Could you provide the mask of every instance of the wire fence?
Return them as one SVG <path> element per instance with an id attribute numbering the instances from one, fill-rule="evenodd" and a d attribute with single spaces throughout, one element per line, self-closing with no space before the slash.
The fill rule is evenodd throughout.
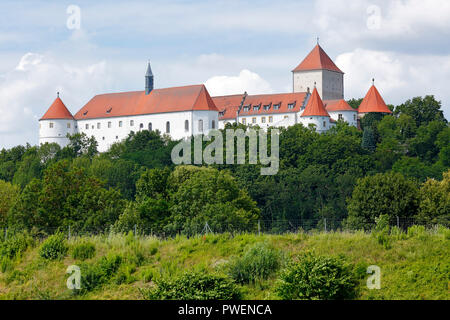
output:
<path id="1" fill-rule="evenodd" d="M 180 234 L 184 234 L 191 237 L 208 234 L 218 234 L 226 232 L 233 234 L 247 233 L 266 234 L 280 234 L 319 231 L 322 232 L 328 232 L 340 230 L 352 230 L 346 226 L 344 219 L 333 219 L 324 218 L 320 219 L 296 219 L 274 220 L 258 220 L 257 224 L 250 230 L 234 229 L 231 227 L 224 230 L 217 230 L 207 222 L 194 233 L 186 233 L 182 231 L 175 233 L 168 233 L 164 231 L 150 228 L 145 228 L 135 225 L 128 230 L 124 230 L 121 232 L 115 232 L 111 225 L 102 229 L 89 230 L 83 229 L 79 230 L 73 226 L 53 228 L 48 228 L 44 231 L 35 230 L 30 232 L 35 238 L 45 238 L 50 235 L 59 232 L 65 234 L 68 239 L 84 236 L 92 236 L 116 234 L 118 233 L 127 234 L 131 232 L 136 236 L 149 236 L 164 239 L 170 238 Z M 390 219 L 389 226 L 398 228 L 405 231 L 411 226 L 421 224 L 416 219 L 408 217 L 395 217 Z M 4 228 L 0 240 L 7 240 L 10 236 L 18 231 Z M 376 222 L 370 223 L 364 223 L 364 230 L 367 231 L 373 230 L 376 226 Z M 436 225 L 424 225 L 428 228 L 434 227 Z"/>

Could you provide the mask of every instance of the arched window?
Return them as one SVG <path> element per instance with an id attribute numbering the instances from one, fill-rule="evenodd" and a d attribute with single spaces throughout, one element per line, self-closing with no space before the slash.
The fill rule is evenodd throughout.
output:
<path id="1" fill-rule="evenodd" d="M 215 120 L 212 120 L 212 123 L 211 128 L 214 129 L 215 129 Z"/>
<path id="2" fill-rule="evenodd" d="M 199 120 L 198 123 L 198 130 L 199 132 L 203 132 L 203 120 Z"/>
<path id="3" fill-rule="evenodd" d="M 185 120 L 185 131 L 189 131 L 189 121 L 187 120 Z"/>
<path id="4" fill-rule="evenodd" d="M 152 131 L 152 123 L 150 123 L 152 122 L 148 123 L 148 130 L 151 131 Z"/>
<path id="5" fill-rule="evenodd" d="M 166 123 L 166 133 L 170 133 L 170 123 L 168 120 Z"/>
<path id="6" fill-rule="evenodd" d="M 144 126 L 143 123 L 140 123 L 140 129 L 143 129 Z"/>

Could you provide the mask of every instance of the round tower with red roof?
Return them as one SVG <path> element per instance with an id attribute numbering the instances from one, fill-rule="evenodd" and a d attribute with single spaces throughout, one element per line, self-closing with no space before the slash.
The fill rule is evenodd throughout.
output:
<path id="1" fill-rule="evenodd" d="M 56 143 L 63 147 L 69 143 L 68 134 L 72 135 L 77 132 L 77 127 L 75 119 L 60 98 L 57 92 L 57 97 L 47 111 L 39 121 L 39 144 L 52 143 Z"/>
<path id="2" fill-rule="evenodd" d="M 373 83 L 360 105 L 358 109 L 358 117 L 361 118 L 365 115 L 369 113 L 374 113 L 391 114 L 392 112 L 387 106 L 382 97 L 377 89 L 374 84 L 375 79 L 371 79 Z"/>
<path id="3" fill-rule="evenodd" d="M 306 127 L 314 126 L 315 130 L 320 133 L 324 132 L 330 129 L 330 127 L 332 124 L 330 116 L 325 108 L 322 100 L 319 95 L 316 86 L 314 89 L 309 99 L 305 108 L 302 112 L 300 118 L 300 122 Z"/>

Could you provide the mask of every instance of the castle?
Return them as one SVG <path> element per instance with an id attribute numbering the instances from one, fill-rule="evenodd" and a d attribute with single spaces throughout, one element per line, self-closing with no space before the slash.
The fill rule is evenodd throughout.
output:
<path id="1" fill-rule="evenodd" d="M 372 85 L 358 109 L 352 109 L 344 99 L 343 73 L 321 47 L 318 43 L 302 62 L 292 71 L 293 79 L 293 93 L 250 95 L 245 94 L 211 97 L 204 85 L 196 85 L 158 89 L 154 89 L 154 76 L 149 62 L 145 76 L 145 91 L 113 93 L 96 95 L 73 116 L 58 96 L 39 122 L 39 143 L 56 143 L 63 147 L 69 143 L 68 134 L 83 133 L 96 138 L 99 152 L 107 151 L 111 145 L 124 139 L 133 131 L 146 130 L 158 130 L 162 133 L 170 135 L 174 140 L 200 134 L 208 134 L 209 130 L 224 128 L 226 123 L 241 123 L 247 125 L 257 125 L 262 128 L 273 127 L 285 127 L 300 123 L 307 127 L 312 126 L 319 132 L 324 132 L 330 129 L 338 120 L 342 120 L 353 126 L 358 126 L 358 119 L 368 113 L 391 113 L 377 89 Z"/>

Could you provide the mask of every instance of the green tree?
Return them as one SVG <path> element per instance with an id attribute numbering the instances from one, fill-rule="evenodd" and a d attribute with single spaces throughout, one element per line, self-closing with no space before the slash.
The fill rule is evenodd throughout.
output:
<path id="1" fill-rule="evenodd" d="M 427 180 L 422 186 L 420 190 L 420 205 L 417 217 L 418 221 L 421 223 L 429 225 L 440 224 L 448 227 L 450 223 L 450 170 L 443 174 L 443 181 L 438 181 L 431 179 Z"/>
<path id="2" fill-rule="evenodd" d="M 6 227 L 7 216 L 8 212 L 15 202 L 20 192 L 19 188 L 11 183 L 0 180 L 0 227 Z"/>
<path id="3" fill-rule="evenodd" d="M 373 176 L 369 176 L 359 179 L 351 197 L 348 203 L 348 217 L 347 221 L 349 226 L 356 229 L 371 229 L 375 223 L 375 219 L 383 214 L 387 215 L 391 218 L 397 217 L 413 217 L 417 212 L 419 203 L 418 198 L 418 188 L 414 182 L 406 179 L 402 174 L 389 172 L 384 174 L 377 174 Z"/>
<path id="4" fill-rule="evenodd" d="M 422 125 L 426 125 L 432 121 L 438 121 L 447 122 L 444 117 L 443 112 L 441 109 L 441 102 L 436 100 L 433 95 L 428 95 L 423 98 L 421 97 L 416 97 L 412 99 L 408 100 L 404 103 L 400 105 L 395 108 L 394 114 L 397 115 L 405 114 L 410 116 L 415 120 L 417 128 Z"/>
<path id="5" fill-rule="evenodd" d="M 361 145 L 362 147 L 363 148 L 372 152 L 375 151 L 376 147 L 376 143 L 374 133 L 372 128 L 370 127 L 366 127 L 363 132 L 363 136 Z"/>

